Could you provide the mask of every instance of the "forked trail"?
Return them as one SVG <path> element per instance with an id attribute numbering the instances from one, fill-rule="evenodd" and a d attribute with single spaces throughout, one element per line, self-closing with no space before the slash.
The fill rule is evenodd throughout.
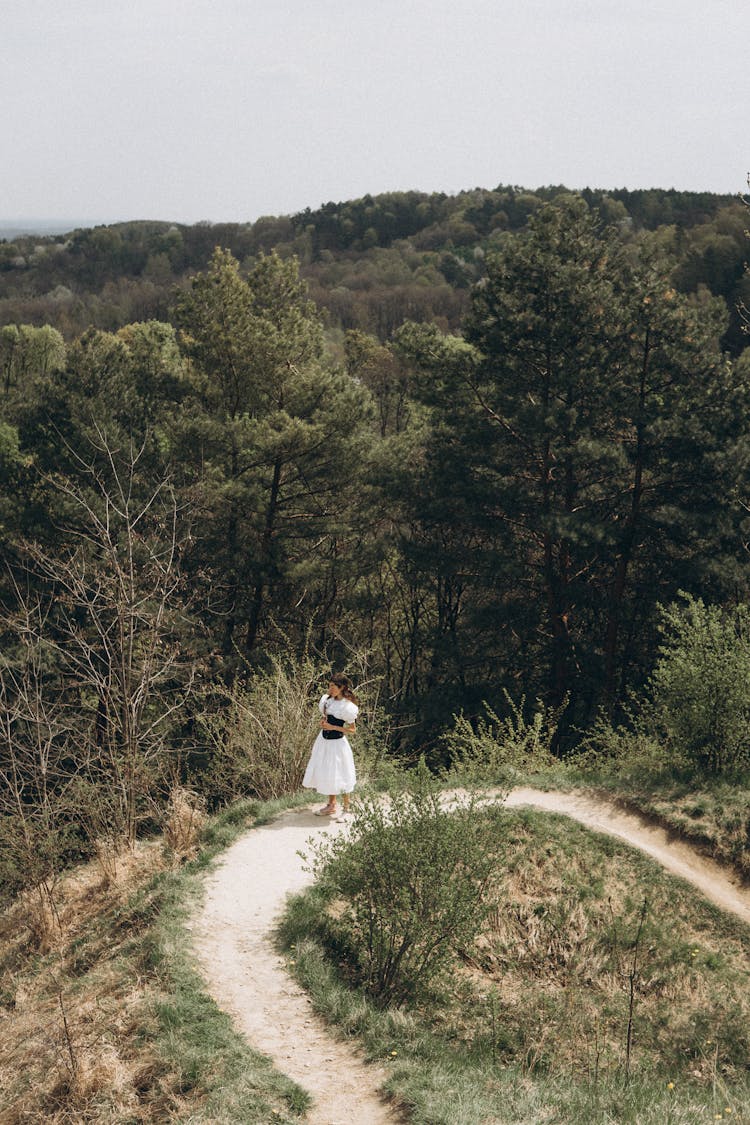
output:
<path id="1" fill-rule="evenodd" d="M 367 1064 L 351 1045 L 334 1039 L 313 1012 L 309 998 L 287 973 L 273 946 L 273 931 L 288 895 L 302 890 L 312 881 L 299 854 L 311 836 L 342 831 L 343 825 L 315 817 L 311 807 L 286 812 L 268 825 L 250 831 L 230 848 L 207 881 L 205 903 L 193 926 L 196 950 L 210 993 L 220 1007 L 232 1015 L 237 1026 L 254 1047 L 271 1058 L 276 1066 L 311 1093 L 315 1102 L 306 1119 L 312 1125 L 377 1125 L 403 1120 L 378 1094 L 386 1073 L 376 1065 Z M 640 817 L 603 800 L 577 793 L 547 792 L 524 788 L 513 790 L 504 802 L 510 806 L 528 805 L 569 816 L 595 830 L 619 837 L 653 857 L 666 869 L 693 884 L 706 898 L 750 924 L 750 893 L 733 874 Z"/>

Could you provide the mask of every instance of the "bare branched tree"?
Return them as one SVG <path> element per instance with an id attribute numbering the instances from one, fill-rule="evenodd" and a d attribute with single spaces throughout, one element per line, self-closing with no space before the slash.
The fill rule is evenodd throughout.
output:
<path id="1" fill-rule="evenodd" d="M 87 458 L 69 449 L 78 467 L 77 478 L 53 477 L 46 482 L 57 490 L 66 513 L 55 550 L 32 542 L 24 544 L 27 587 L 44 590 L 49 608 L 34 615 L 16 609 L 5 626 L 29 649 L 42 645 L 56 666 L 66 710 L 46 715 L 50 737 L 60 714 L 76 710 L 76 738 L 71 769 L 78 806 L 75 814 L 92 837 L 117 845 L 134 843 L 139 823 L 163 791 L 171 760 L 169 733 L 192 685 L 193 671 L 180 640 L 186 605 L 179 567 L 180 534 L 185 522 L 168 475 L 149 483 L 150 471 L 142 464 L 146 446 L 115 446 L 102 429 L 95 426 Z M 16 580 L 16 603 L 25 605 Z M 9 719 L 9 739 L 13 737 L 13 721 Z"/>
<path id="2" fill-rule="evenodd" d="M 14 620 L 17 641 L 12 656 L 0 657 L 0 857 L 7 891 L 25 888 L 29 894 L 32 914 L 30 926 L 40 944 L 47 944 L 61 925 L 55 901 L 62 857 L 71 843 L 75 831 L 69 815 L 69 792 L 77 771 L 75 748 L 80 745 L 80 715 L 66 701 L 64 688 L 55 672 L 54 657 L 43 639 L 47 615 L 41 599 L 29 596 L 19 601 Z"/>

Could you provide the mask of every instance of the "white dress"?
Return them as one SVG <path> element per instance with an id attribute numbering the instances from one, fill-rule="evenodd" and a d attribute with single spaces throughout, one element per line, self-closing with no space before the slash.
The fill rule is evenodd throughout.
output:
<path id="1" fill-rule="evenodd" d="M 356 774 L 351 746 L 346 736 L 336 739 L 324 739 L 322 729 L 316 738 L 302 783 L 303 787 L 317 790 L 321 794 L 326 796 L 352 792 L 356 783 Z M 355 721 L 359 708 L 350 700 L 343 698 L 336 700 L 324 693 L 319 703 L 320 714 L 333 716 L 349 724 Z"/>

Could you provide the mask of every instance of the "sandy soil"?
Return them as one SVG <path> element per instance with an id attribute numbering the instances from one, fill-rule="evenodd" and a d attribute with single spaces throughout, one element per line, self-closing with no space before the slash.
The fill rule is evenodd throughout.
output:
<path id="1" fill-rule="evenodd" d="M 385 1070 L 365 1063 L 350 1044 L 334 1039 L 314 1012 L 308 996 L 285 971 L 284 962 L 273 949 L 272 932 L 288 895 L 302 890 L 312 881 L 299 854 L 311 836 L 344 831 L 344 824 L 315 816 L 313 810 L 315 806 L 286 812 L 268 825 L 247 833 L 230 848 L 207 883 L 204 909 L 193 925 L 197 950 L 210 993 L 220 1007 L 231 1014 L 254 1048 L 269 1056 L 277 1067 L 313 1095 L 314 1105 L 305 1120 L 318 1125 L 379 1125 L 403 1120 L 376 1094 L 385 1077 Z"/>
<path id="2" fill-rule="evenodd" d="M 207 883 L 205 905 L 193 926 L 196 950 L 211 996 L 229 1013 L 254 1047 L 272 1058 L 274 1064 L 311 1093 L 315 1102 L 306 1120 L 313 1125 L 372 1125 L 403 1120 L 378 1094 L 386 1072 L 365 1062 L 352 1046 L 334 1039 L 314 1014 L 308 997 L 286 973 L 282 959 L 273 951 L 272 932 L 288 895 L 302 890 L 312 880 L 299 854 L 311 836 L 344 831 L 344 824 L 313 816 L 313 806 L 284 813 L 269 825 L 249 832 L 229 849 Z M 643 819 L 606 802 L 575 793 L 545 792 L 522 788 L 513 791 L 506 799 L 508 806 L 529 805 L 573 817 L 593 829 L 622 838 L 652 856 L 668 870 L 693 884 L 712 902 L 750 923 L 750 891 L 726 870 Z"/>

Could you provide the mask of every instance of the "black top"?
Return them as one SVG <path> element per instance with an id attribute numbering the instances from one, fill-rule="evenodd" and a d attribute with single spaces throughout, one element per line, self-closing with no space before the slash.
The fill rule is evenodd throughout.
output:
<path id="1" fill-rule="evenodd" d="M 344 737 L 343 731 L 333 731 L 324 729 L 322 732 L 323 738 L 327 740 L 336 739 L 340 739 Z M 343 727 L 345 724 L 344 720 L 332 715 L 325 714 L 326 721 L 330 724 Z"/>

